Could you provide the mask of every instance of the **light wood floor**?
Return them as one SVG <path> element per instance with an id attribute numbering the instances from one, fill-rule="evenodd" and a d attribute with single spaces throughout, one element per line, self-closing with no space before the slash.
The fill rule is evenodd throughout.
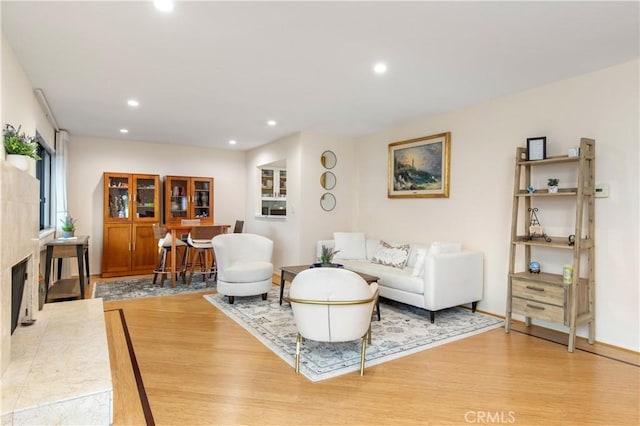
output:
<path id="1" fill-rule="evenodd" d="M 580 342 L 575 353 L 568 353 L 565 346 L 552 341 L 564 336 L 540 330 L 542 338 L 530 336 L 518 330 L 529 331 L 518 324 L 509 335 L 498 329 L 393 361 L 366 368 L 364 378 L 355 373 L 315 383 L 300 375 L 238 325 L 206 301 L 200 293 L 104 303 L 114 388 L 114 425 L 288 425 L 345 425 L 453 425 L 476 424 L 553 425 L 640 425 L 639 401 L 640 361 L 638 354 L 601 345 L 590 345 Z"/>

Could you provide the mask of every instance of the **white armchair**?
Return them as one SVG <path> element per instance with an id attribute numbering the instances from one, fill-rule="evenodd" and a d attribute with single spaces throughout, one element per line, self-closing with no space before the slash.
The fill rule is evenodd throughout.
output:
<path id="1" fill-rule="evenodd" d="M 367 340 L 371 343 L 371 318 L 374 306 L 378 297 L 378 286 L 376 282 L 370 285 L 356 273 L 340 268 L 314 268 L 300 272 L 294 279 L 291 285 L 288 299 L 291 304 L 295 322 L 298 330 L 296 350 L 295 372 L 299 373 L 300 353 L 300 347 L 303 338 L 323 342 L 344 342 L 361 339 L 361 356 L 360 375 L 364 375 L 364 366 Z"/>
<path id="2" fill-rule="evenodd" d="M 262 300 L 266 300 L 268 291 L 272 288 L 273 263 L 272 265 L 273 241 L 265 237 L 259 235 L 243 233 L 219 234 L 211 239 L 217 265 L 217 290 L 219 294 L 228 296 L 229 303 L 234 303 L 234 296 L 248 296 L 262 294 Z"/>

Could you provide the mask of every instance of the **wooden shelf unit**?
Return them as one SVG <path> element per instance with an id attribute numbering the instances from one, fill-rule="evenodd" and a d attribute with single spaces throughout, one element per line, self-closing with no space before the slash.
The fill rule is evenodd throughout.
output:
<path id="1" fill-rule="evenodd" d="M 595 316 L 594 312 L 595 296 L 594 269 L 595 256 L 594 223 L 595 172 L 595 140 L 580 138 L 580 155 L 576 157 L 562 156 L 552 157 L 540 160 L 526 160 L 526 148 L 518 147 L 516 152 L 509 263 L 507 305 L 505 327 L 506 333 L 510 331 L 512 313 L 524 315 L 526 325 L 530 327 L 532 319 L 561 324 L 569 328 L 568 352 L 574 352 L 577 326 L 584 323 L 588 323 L 588 342 L 592 344 L 595 340 Z M 571 233 L 575 234 L 575 243 L 570 246 L 566 236 L 551 236 L 551 242 L 542 238 L 534 239 L 518 233 L 519 225 L 527 231 L 529 224 L 529 210 L 532 206 L 532 201 L 543 197 L 549 200 L 555 198 L 570 198 L 574 199 L 575 221 Z M 525 189 L 531 184 L 531 173 L 533 168 L 555 164 L 559 164 L 577 168 L 577 186 L 573 188 L 563 188 L 556 193 L 540 190 L 530 193 Z M 533 273 L 528 271 L 528 266 L 532 259 L 532 250 L 552 250 L 571 251 L 573 272 L 570 283 L 563 281 L 563 274 Z M 517 261 L 519 247 L 524 249 L 524 262 Z"/>
<path id="2" fill-rule="evenodd" d="M 157 258 L 157 241 L 154 236 L 153 225 L 160 223 L 160 180 L 158 175 L 119 173 L 105 172 L 104 177 L 103 247 L 102 268 L 102 276 L 107 277 L 144 274 L 149 274 L 155 269 Z"/>

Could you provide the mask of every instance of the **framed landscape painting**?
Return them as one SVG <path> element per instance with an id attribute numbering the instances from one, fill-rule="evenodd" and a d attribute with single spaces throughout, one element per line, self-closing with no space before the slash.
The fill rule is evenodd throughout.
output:
<path id="1" fill-rule="evenodd" d="M 436 197 L 449 198 L 450 132 L 438 134 L 389 144 L 388 173 L 388 198 L 417 198 Z"/>

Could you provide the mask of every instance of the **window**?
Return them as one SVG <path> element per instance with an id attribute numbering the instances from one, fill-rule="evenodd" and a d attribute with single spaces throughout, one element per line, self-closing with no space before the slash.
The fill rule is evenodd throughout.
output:
<path id="1" fill-rule="evenodd" d="M 51 203 L 52 199 L 51 195 L 52 181 L 52 155 L 42 137 L 37 131 L 36 136 L 39 144 L 38 153 L 41 159 L 36 161 L 36 177 L 40 183 L 39 224 L 39 229 L 42 230 L 52 227 L 51 220 Z"/>

